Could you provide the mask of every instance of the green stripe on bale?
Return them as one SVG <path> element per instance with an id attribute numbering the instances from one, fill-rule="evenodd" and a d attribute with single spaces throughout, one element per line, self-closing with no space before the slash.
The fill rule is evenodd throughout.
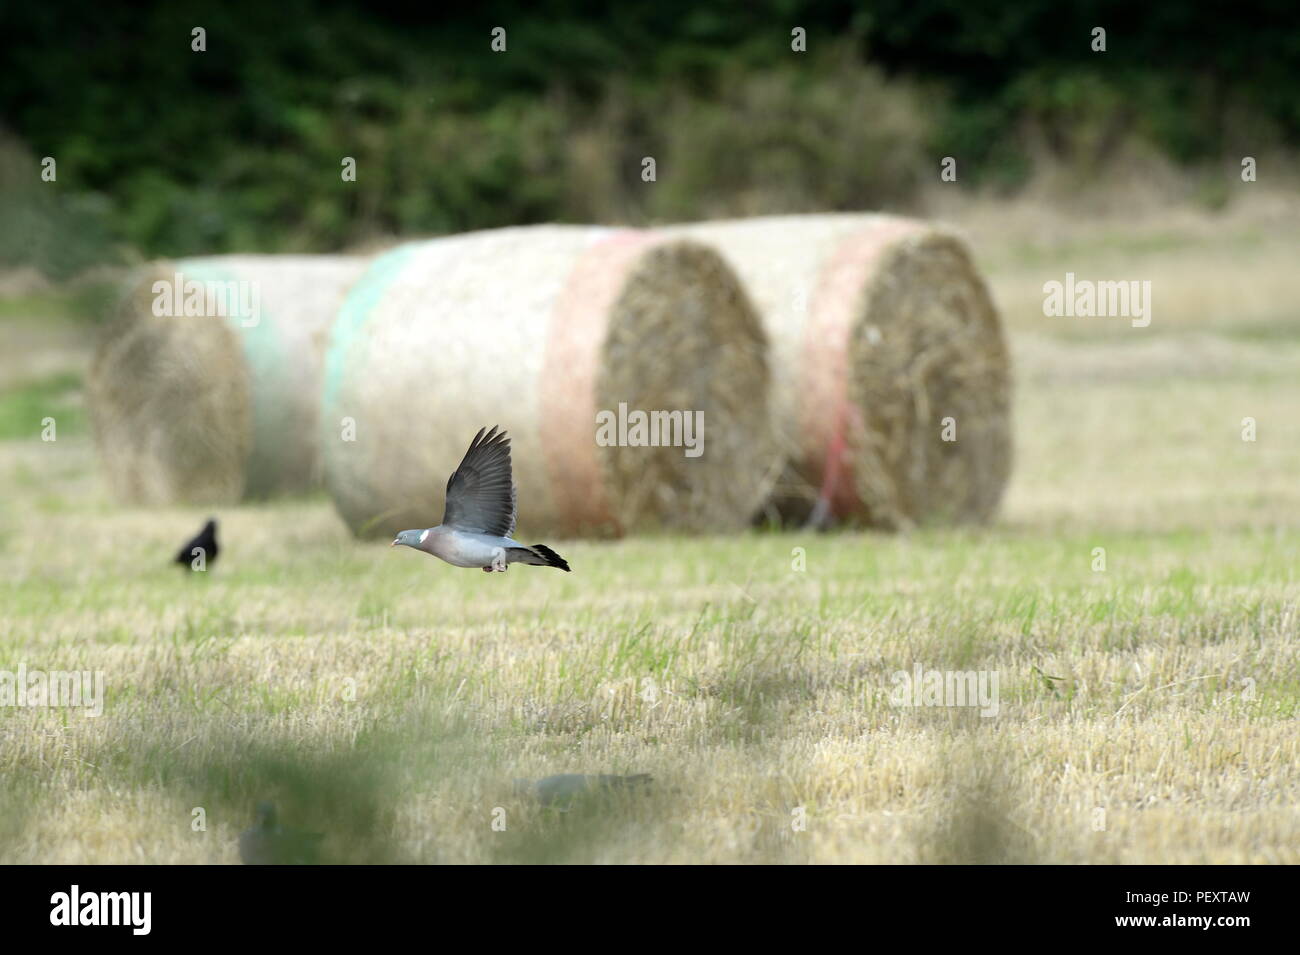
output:
<path id="1" fill-rule="evenodd" d="M 116 497 L 131 503 L 230 503 L 243 498 L 302 493 L 319 484 L 318 417 L 321 372 L 326 334 L 348 287 L 365 271 L 366 258 L 334 256 L 222 256 L 152 263 L 130 280 L 115 322 L 107 329 L 86 384 L 99 457 Z M 166 296 L 179 272 L 182 283 L 195 283 L 204 292 L 203 315 L 154 315 L 153 304 L 159 294 Z M 258 315 L 241 314 L 242 294 L 257 295 Z"/>
<path id="2" fill-rule="evenodd" d="M 633 529 L 732 530 L 746 526 L 765 494 L 776 456 L 770 432 L 766 346 L 759 323 L 737 280 L 717 254 L 697 243 L 662 239 L 646 232 L 574 226 L 535 226 L 473 233 L 412 244 L 376 261 L 348 298 L 332 334 L 323 389 L 322 452 L 327 487 L 343 519 L 359 536 L 379 536 L 440 522 L 445 484 L 478 428 L 496 424 L 510 432 L 524 535 L 616 535 Z M 596 412 L 616 410 L 621 402 L 633 409 L 703 411 L 705 418 L 704 454 L 687 458 L 682 447 L 606 447 L 596 442 Z M 355 426 L 345 440 L 344 418 Z"/>

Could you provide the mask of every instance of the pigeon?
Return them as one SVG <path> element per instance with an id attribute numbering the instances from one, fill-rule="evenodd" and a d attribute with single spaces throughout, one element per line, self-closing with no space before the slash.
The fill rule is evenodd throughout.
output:
<path id="1" fill-rule="evenodd" d="M 635 789 L 646 786 L 651 782 L 652 776 L 645 773 L 627 776 L 603 774 L 599 775 L 565 774 L 555 775 L 538 780 L 518 779 L 514 781 L 516 791 L 522 794 L 534 795 L 543 806 L 566 811 L 576 797 L 587 793 L 606 792 L 621 789 Z"/>
<path id="2" fill-rule="evenodd" d="M 239 842 L 241 859 L 244 865 L 315 865 L 319 858 L 319 847 L 323 834 L 292 829 L 279 825 L 275 806 L 269 802 L 261 802 L 257 808 L 257 820 L 254 827 L 242 833 Z"/>
<path id="3" fill-rule="evenodd" d="M 204 561 L 204 568 L 216 561 L 219 551 L 216 535 L 216 519 L 209 519 L 199 533 L 191 540 L 183 546 L 175 558 L 174 562 L 195 571 L 194 562 L 197 556 L 195 551 L 201 549 Z"/>
<path id="4" fill-rule="evenodd" d="M 460 465 L 448 480 L 443 524 L 429 529 L 412 529 L 399 532 L 390 546 L 407 546 L 432 555 L 454 566 L 468 568 L 479 567 L 486 572 L 505 572 L 510 562 L 555 567 L 569 572 L 570 568 L 565 559 L 545 545 L 525 546 L 512 539 L 517 517 L 516 488 L 513 483 L 508 435 L 494 426 L 491 430 L 480 429 L 470 445 Z"/>

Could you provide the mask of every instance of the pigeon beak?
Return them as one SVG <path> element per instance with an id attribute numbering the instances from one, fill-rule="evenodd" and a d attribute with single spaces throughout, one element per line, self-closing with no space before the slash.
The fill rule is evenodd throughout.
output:
<path id="1" fill-rule="evenodd" d="M 399 540 L 395 539 L 390 545 L 390 547 L 395 546 L 397 546 L 400 542 Z"/>

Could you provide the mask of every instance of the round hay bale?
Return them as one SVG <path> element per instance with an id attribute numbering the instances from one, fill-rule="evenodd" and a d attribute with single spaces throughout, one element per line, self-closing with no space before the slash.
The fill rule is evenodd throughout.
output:
<path id="1" fill-rule="evenodd" d="M 735 276 L 716 253 L 695 243 L 639 231 L 572 226 L 535 226 L 478 232 L 405 245 L 379 258 L 351 293 L 331 334 L 322 407 L 322 454 L 328 488 L 344 520 L 359 536 L 378 536 L 441 522 L 445 484 L 479 427 L 497 425 L 510 432 L 522 527 L 527 534 L 614 536 L 634 529 L 719 530 L 745 527 L 764 498 L 778 456 L 769 433 L 767 348 L 759 320 Z M 644 436 L 629 428 L 625 445 L 607 430 L 599 440 L 598 423 L 621 418 L 630 425 L 635 412 L 682 412 L 659 446 L 630 446 Z M 702 437 L 702 453 L 689 455 L 685 443 Z M 703 435 L 685 432 L 702 414 Z"/>
<path id="2" fill-rule="evenodd" d="M 815 215 L 761 218 L 673 227 L 667 233 L 694 238 L 719 250 L 738 273 L 761 313 L 772 348 L 775 429 L 789 462 L 768 503 L 771 514 L 787 522 L 839 520 L 898 530 L 922 523 L 985 521 L 995 513 L 1009 473 L 1012 451 L 1009 360 L 997 311 L 964 243 L 954 235 L 917 221 L 874 215 Z"/>
<path id="3" fill-rule="evenodd" d="M 306 491 L 319 483 L 318 416 L 321 368 L 328 330 L 349 286 L 365 271 L 367 259 L 336 256 L 224 256 L 152 263 L 132 277 L 114 320 L 100 345 L 87 380 L 87 397 L 97 449 L 111 488 L 120 500 L 136 504 L 231 503 L 242 498 Z"/>

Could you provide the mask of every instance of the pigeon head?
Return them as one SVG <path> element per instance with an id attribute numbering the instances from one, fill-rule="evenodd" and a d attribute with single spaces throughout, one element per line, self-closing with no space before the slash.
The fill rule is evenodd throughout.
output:
<path id="1" fill-rule="evenodd" d="M 420 538 L 424 531 L 420 529 L 412 529 L 399 532 L 390 546 L 406 546 L 418 548 L 420 542 Z"/>

